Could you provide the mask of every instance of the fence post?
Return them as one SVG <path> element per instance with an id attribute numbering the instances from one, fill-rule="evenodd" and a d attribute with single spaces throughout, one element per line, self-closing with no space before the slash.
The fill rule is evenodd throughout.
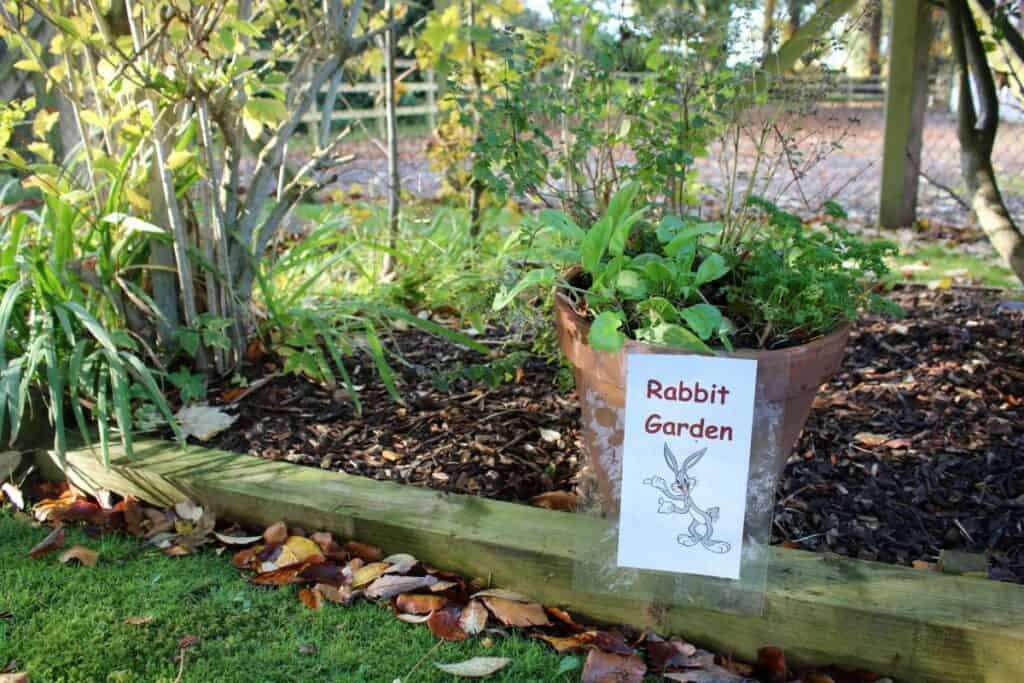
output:
<path id="1" fill-rule="evenodd" d="M 882 227 L 893 228 L 912 225 L 916 220 L 918 186 L 925 113 L 928 92 L 929 60 L 929 49 L 932 36 L 932 10 L 929 0 L 901 0 L 899 10 L 893 12 L 890 36 L 889 70 L 886 89 L 883 158 L 878 222 Z"/>

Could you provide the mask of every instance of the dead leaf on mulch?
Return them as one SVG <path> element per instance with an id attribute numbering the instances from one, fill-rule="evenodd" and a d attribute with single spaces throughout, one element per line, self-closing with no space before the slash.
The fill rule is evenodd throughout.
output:
<path id="1" fill-rule="evenodd" d="M 567 491 L 550 491 L 533 497 L 530 501 L 531 505 L 551 510 L 570 512 L 575 512 L 577 508 L 577 498 L 575 494 Z"/>
<path id="2" fill-rule="evenodd" d="M 459 622 L 462 629 L 469 635 L 475 635 L 481 633 L 486 626 L 489 616 L 487 609 L 479 600 L 473 599 L 463 610 Z"/>
<path id="3" fill-rule="evenodd" d="M 594 649 L 588 655 L 581 677 L 581 683 L 642 683 L 647 668 L 642 659 L 635 655 L 626 656 L 609 653 Z"/>
<path id="4" fill-rule="evenodd" d="M 489 676 L 506 667 L 512 660 L 507 658 L 485 657 L 477 657 L 459 663 L 443 664 L 435 662 L 435 667 L 447 673 L 458 677 L 473 678 L 481 678 Z"/>
<path id="5" fill-rule="evenodd" d="M 426 621 L 428 627 L 435 636 L 443 640 L 454 641 L 460 641 L 468 639 L 468 634 L 460 627 L 460 611 L 456 608 L 447 608 L 432 613 Z"/>
<path id="6" fill-rule="evenodd" d="M 497 597 L 485 597 L 481 599 L 494 616 L 506 626 L 528 627 L 535 626 L 546 626 L 551 625 L 544 610 L 538 603 L 525 603 Z"/>
<path id="7" fill-rule="evenodd" d="M 59 557 L 59 561 L 65 565 L 72 561 L 76 561 L 83 566 L 92 567 L 96 565 L 99 557 L 98 552 L 80 545 L 75 545 L 70 548 Z"/>
<path id="8" fill-rule="evenodd" d="M 59 526 L 49 533 L 45 539 L 31 549 L 28 554 L 33 559 L 37 559 L 49 553 L 62 547 L 65 541 L 66 533 L 63 527 Z"/>
<path id="9" fill-rule="evenodd" d="M 140 626 L 147 625 L 153 622 L 154 617 L 150 616 L 139 616 L 137 617 L 129 617 L 124 619 L 122 623 L 127 624 L 125 625 Z"/>
<path id="10" fill-rule="evenodd" d="M 193 436 L 201 441 L 208 441 L 231 426 L 238 419 L 238 415 L 230 415 L 220 408 L 213 406 L 188 406 L 180 409 L 175 416 L 182 430 L 186 436 Z"/>

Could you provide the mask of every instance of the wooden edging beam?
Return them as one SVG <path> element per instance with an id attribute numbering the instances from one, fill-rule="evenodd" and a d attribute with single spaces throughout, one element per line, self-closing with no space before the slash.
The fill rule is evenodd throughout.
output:
<path id="1" fill-rule="evenodd" d="M 470 576 L 492 578 L 495 585 L 523 592 L 546 604 L 564 606 L 587 620 L 653 628 L 663 635 L 678 634 L 704 646 L 750 661 L 759 647 L 770 644 L 785 648 L 789 660 L 799 665 L 834 665 L 865 668 L 907 681 L 1019 683 L 1024 677 L 1024 586 L 777 548 L 772 549 L 763 615 L 749 616 L 654 603 L 617 592 L 594 594 L 573 591 L 576 552 L 608 530 L 607 523 L 599 519 L 377 481 L 285 463 L 159 441 L 141 441 L 132 459 L 115 450 L 108 470 L 90 449 L 69 452 L 63 467 L 52 452 L 39 452 L 36 461 L 45 475 L 66 478 L 83 490 L 107 489 L 164 505 L 190 498 L 232 519 L 265 525 L 281 519 L 308 529 L 324 529 L 381 546 L 387 552 L 409 552 L 426 562 Z"/>

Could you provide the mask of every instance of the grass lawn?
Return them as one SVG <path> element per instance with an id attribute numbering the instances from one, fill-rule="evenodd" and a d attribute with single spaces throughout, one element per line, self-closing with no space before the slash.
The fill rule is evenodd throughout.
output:
<path id="1" fill-rule="evenodd" d="M 558 681 L 578 679 L 579 670 L 559 674 L 559 667 L 574 664 L 542 643 L 519 636 L 492 636 L 493 644 L 476 637 L 463 643 L 438 642 L 426 627 L 400 623 L 387 610 L 363 601 L 350 608 L 327 604 L 320 612 L 307 609 L 296 597 L 296 588 L 267 589 L 249 585 L 227 556 L 217 556 L 212 550 L 190 557 L 170 559 L 123 536 L 90 539 L 80 529 L 69 529 L 65 548 L 78 543 L 99 551 L 100 561 L 94 568 L 60 565 L 57 552 L 33 561 L 26 552 L 48 534 L 50 528 L 36 528 L 6 512 L 0 512 L 0 546 L 3 550 L 3 567 L 0 571 L 0 613 L 9 612 L 12 616 L 0 619 L 0 669 L 13 658 L 33 682 L 72 683 L 173 682 L 179 672 L 175 657 L 179 641 L 187 635 L 197 635 L 202 641 L 188 650 L 182 682 L 243 681 L 250 683 L 269 681 L 451 681 L 457 679 L 434 668 L 432 662 L 452 663 L 476 656 L 510 657 L 513 661 L 491 681 Z M 124 625 L 127 617 L 153 617 L 147 626 Z M 300 646 L 315 645 L 316 654 L 301 654 Z M 423 657 L 422 662 L 410 676 L 409 671 Z"/>

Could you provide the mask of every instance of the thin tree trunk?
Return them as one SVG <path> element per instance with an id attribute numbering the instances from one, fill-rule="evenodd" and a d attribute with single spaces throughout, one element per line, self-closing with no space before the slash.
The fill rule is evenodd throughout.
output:
<path id="1" fill-rule="evenodd" d="M 882 0 L 868 0 L 869 21 L 867 59 L 870 75 L 874 77 L 881 75 L 881 43 L 883 28 L 883 5 Z"/>
<path id="2" fill-rule="evenodd" d="M 953 51 L 959 70 L 958 132 L 961 148 L 961 170 L 969 192 L 971 205 L 979 224 L 996 250 L 1020 280 L 1024 283 L 1024 236 L 1010 215 L 1001 195 L 991 159 L 999 119 L 997 91 L 984 47 L 966 0 L 945 0 L 950 23 Z M 972 97 L 972 76 L 976 86 L 981 112 L 976 111 Z"/>
<path id="3" fill-rule="evenodd" d="M 396 247 L 399 223 L 401 180 L 400 182 L 395 82 L 395 30 L 391 29 L 384 33 L 385 67 L 385 98 L 386 138 L 388 158 L 388 230 L 387 240 L 389 251 L 385 253 L 381 277 L 386 278 L 391 275 L 394 267 L 393 251 Z M 392 0 L 386 0 L 385 7 L 389 24 L 393 20 L 393 9 Z"/>
<path id="4" fill-rule="evenodd" d="M 762 56 L 766 56 L 772 54 L 774 35 L 774 17 L 776 9 L 776 0 L 765 0 L 764 13 L 762 28 Z"/>
<path id="5" fill-rule="evenodd" d="M 467 0 L 466 22 L 471 35 L 469 43 L 469 57 L 472 67 L 472 72 L 474 99 L 473 115 L 474 135 L 474 143 L 479 140 L 481 123 L 480 108 L 483 104 L 482 99 L 483 90 L 482 77 L 477 61 L 478 53 L 476 41 L 471 37 L 476 25 L 476 0 Z M 475 237 L 479 235 L 480 231 L 481 206 L 484 190 L 483 185 L 473 173 L 470 180 L 470 197 L 469 204 L 471 235 Z"/>

